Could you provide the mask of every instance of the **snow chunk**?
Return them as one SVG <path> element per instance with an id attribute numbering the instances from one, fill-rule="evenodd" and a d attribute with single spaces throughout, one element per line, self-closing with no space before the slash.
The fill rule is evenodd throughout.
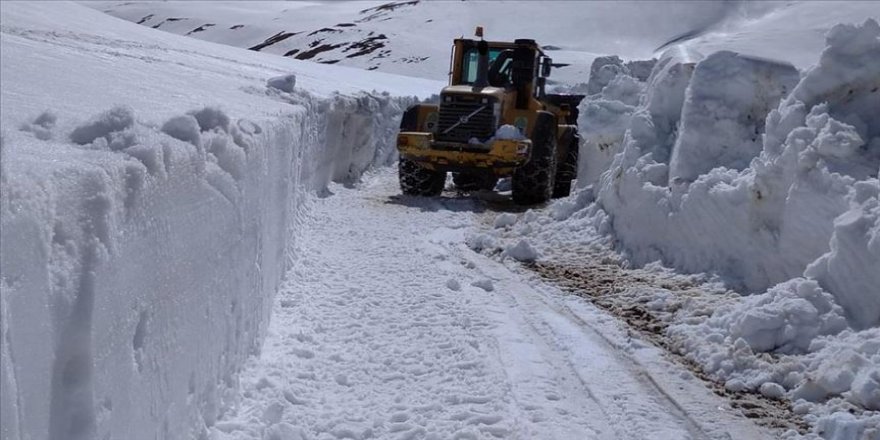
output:
<path id="1" fill-rule="evenodd" d="M 861 419 L 850 413 L 845 411 L 838 411 L 826 416 L 820 417 L 816 424 L 816 431 L 821 433 L 823 439 L 839 440 L 852 439 L 865 439 L 876 440 L 880 434 L 880 415 L 869 416 Z"/>
<path id="2" fill-rule="evenodd" d="M 93 119 L 89 122 L 74 129 L 70 136 L 71 141 L 77 144 L 82 145 L 90 144 L 100 138 L 104 138 L 108 142 L 112 142 L 111 135 L 113 133 L 121 132 L 134 126 L 135 121 L 133 110 L 128 107 L 116 107 L 106 112 L 101 114 Z"/>
<path id="3" fill-rule="evenodd" d="M 486 278 L 487 279 L 482 279 L 472 282 L 471 285 L 475 287 L 479 288 L 487 292 L 491 292 L 494 290 L 494 286 L 491 280 Z"/>
<path id="4" fill-rule="evenodd" d="M 199 124 L 195 117 L 191 115 L 182 115 L 171 118 L 163 124 L 161 131 L 174 138 L 191 144 L 196 146 L 200 146 L 200 129 Z"/>
<path id="5" fill-rule="evenodd" d="M 877 293 L 880 285 L 880 273 L 877 269 L 880 265 L 880 180 L 872 180 L 855 183 L 850 209 L 834 220 L 834 230 L 830 244 L 830 251 L 819 258 L 806 269 L 805 273 L 833 292 L 838 302 L 843 306 L 855 327 L 864 328 L 880 325 L 880 297 Z"/>
<path id="6" fill-rule="evenodd" d="M 467 236 L 465 242 L 468 247 L 478 253 L 487 250 L 493 250 L 498 248 L 496 238 L 488 234 L 476 234 Z"/>
<path id="7" fill-rule="evenodd" d="M 533 262 L 538 258 L 539 254 L 529 242 L 525 239 L 521 239 L 515 246 L 509 246 L 504 250 L 503 256 L 510 257 L 518 261 L 525 262 Z"/>
<path id="8" fill-rule="evenodd" d="M 818 65 L 811 69 L 794 90 L 788 102 L 801 101 L 809 107 L 824 102 L 828 103 L 832 116 L 846 122 L 859 127 L 859 133 L 863 139 L 871 139 L 880 136 L 880 123 L 876 116 L 877 108 L 880 108 L 880 93 L 875 93 L 880 85 L 880 26 L 875 19 L 868 19 L 861 25 L 841 24 L 833 27 L 826 36 L 827 46 L 820 58 Z"/>
<path id="9" fill-rule="evenodd" d="M 619 74 L 628 72 L 621 58 L 615 55 L 609 56 L 597 57 L 593 62 L 591 66 L 589 79 L 587 85 L 587 93 L 591 95 L 600 93 L 604 87 Z"/>
<path id="10" fill-rule="evenodd" d="M 635 78 L 627 74 L 619 73 L 602 89 L 602 96 L 606 99 L 618 101 L 628 105 L 635 106 L 639 104 L 640 98 L 644 91 L 645 85 Z"/>
<path id="11" fill-rule="evenodd" d="M 851 388 L 851 399 L 853 402 L 871 410 L 880 411 L 880 367 L 876 366 L 873 368 L 867 368 L 859 372 L 853 380 Z"/>
<path id="12" fill-rule="evenodd" d="M 730 334 L 732 338 L 743 338 L 754 351 L 802 352 L 808 349 L 813 339 L 819 335 L 834 334 L 846 329 L 846 322 L 842 310 L 834 301 L 832 296 L 820 288 L 816 282 L 811 280 L 797 279 L 777 285 L 766 292 L 768 293 L 747 298 L 730 315 Z"/>
<path id="13" fill-rule="evenodd" d="M 296 75 L 292 74 L 288 74 L 286 75 L 270 78 L 267 82 L 267 86 L 271 88 L 277 89 L 284 92 L 293 93 L 296 82 Z"/>
<path id="14" fill-rule="evenodd" d="M 503 228 L 511 226 L 515 224 L 517 220 L 516 214 L 512 213 L 502 213 L 495 218 L 493 225 L 493 227 L 497 229 L 499 228 Z"/>
<path id="15" fill-rule="evenodd" d="M 815 402 L 822 401 L 830 395 L 837 395 L 849 391 L 859 371 L 869 365 L 869 361 L 861 354 L 848 347 L 836 351 L 835 356 L 822 359 L 819 364 L 809 375 L 806 381 L 793 391 L 793 397 Z"/>
<path id="16" fill-rule="evenodd" d="M 20 128 L 23 131 L 29 132 L 33 133 L 36 138 L 42 140 L 50 140 L 53 136 L 53 130 L 57 120 L 57 116 L 52 110 L 46 110 L 38 116 L 32 122 L 22 124 Z"/>
<path id="17" fill-rule="evenodd" d="M 785 389 L 780 385 L 776 383 L 772 382 L 765 382 L 760 386 L 759 391 L 762 395 L 768 398 L 773 399 L 779 400 L 785 396 Z"/>
<path id="18" fill-rule="evenodd" d="M 514 126 L 509 124 L 504 124 L 499 127 L 492 138 L 494 140 L 521 140 L 526 138 L 520 130 Z"/>
<path id="19" fill-rule="evenodd" d="M 722 166 L 735 169 L 745 169 L 762 148 L 762 134 L 766 116 L 799 81 L 799 72 L 790 64 L 750 57 L 728 51 L 715 52 L 697 64 L 687 90 L 682 111 L 680 132 L 673 149 L 670 164 L 670 181 L 681 179 L 691 181 L 715 167 Z"/>
<path id="20" fill-rule="evenodd" d="M 587 99 L 580 104 L 578 122 L 583 142 L 580 151 L 580 156 L 577 181 L 579 187 L 597 183 L 601 174 L 607 170 L 611 164 L 614 155 L 618 153 L 633 114 L 636 108 L 619 101 L 601 98 L 596 100 Z"/>
<path id="21" fill-rule="evenodd" d="M 214 130 L 219 130 L 225 132 L 229 132 L 230 122 L 230 118 L 220 109 L 212 107 L 206 107 L 201 110 L 195 111 L 190 113 L 196 120 L 202 132 Z"/>

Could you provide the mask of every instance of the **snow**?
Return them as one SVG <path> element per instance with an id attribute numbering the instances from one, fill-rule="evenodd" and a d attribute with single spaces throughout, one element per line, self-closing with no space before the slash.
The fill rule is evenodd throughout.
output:
<path id="1" fill-rule="evenodd" d="M 525 139 L 525 137 L 519 129 L 512 125 L 504 124 L 499 127 L 491 139 L 506 140 L 518 140 Z"/>
<path id="2" fill-rule="evenodd" d="M 586 3 L 561 1 L 542 2 L 544 6 L 516 1 L 486 2 L 399 1 L 261 2 L 230 1 L 205 7 L 201 2 L 88 2 L 84 4 L 143 26 L 214 42 L 290 57 L 445 81 L 447 77 L 450 40 L 460 36 L 472 36 L 476 26 L 483 26 L 488 40 L 535 39 L 555 62 L 566 66 L 554 68 L 549 84 L 567 87 L 588 82 L 594 58 L 617 55 L 629 60 L 647 60 L 666 48 L 680 46 L 707 54 L 726 49 L 751 56 L 782 60 L 802 69 L 810 67 L 824 46 L 824 34 L 836 23 L 857 23 L 878 13 L 873 2 L 850 2 L 843 8 L 830 1 L 801 1 L 733 2 L 653 2 L 631 1 Z M 651 67 L 629 65 L 635 76 L 646 73 Z"/>
<path id="3" fill-rule="evenodd" d="M 217 440 L 264 439 L 269 433 L 288 432 L 295 438 L 581 438 L 649 438 L 654 434 L 667 438 L 766 438 L 771 432 L 715 408 L 726 405 L 700 385 L 682 378 L 681 367 L 664 360 L 660 354 L 628 338 L 624 329 L 594 308 L 560 295 L 558 291 L 511 266 L 471 252 L 465 245 L 465 237 L 474 225 L 495 216 L 474 209 L 478 204 L 465 198 L 425 199 L 398 195 L 395 169 L 381 169 L 369 173 L 355 189 L 331 184 L 334 196 L 310 200 L 306 234 L 298 244 L 298 258 L 280 291 L 262 356 L 251 360 L 242 375 L 242 402 L 210 430 L 209 438 Z"/>
<path id="4" fill-rule="evenodd" d="M 270 78 L 267 82 L 267 86 L 273 88 L 277 89 L 283 92 L 292 93 L 294 89 L 296 82 L 296 75 L 291 74 Z"/>
<path id="5" fill-rule="evenodd" d="M 194 438 L 230 407 L 238 390 L 237 374 L 265 337 L 272 299 L 293 256 L 292 245 L 302 233 L 303 202 L 308 194 L 323 189 L 332 180 L 351 182 L 372 165 L 392 163 L 396 118 L 413 99 L 406 94 L 425 96 L 440 87 L 438 83 L 336 67 L 318 66 L 216 45 L 141 28 L 72 3 L 2 3 L 2 184 L 2 284 L 2 438 Z M 293 74 L 299 79 L 294 93 L 265 88 L 268 78 Z M 392 86 L 401 98 L 370 90 Z"/>
<path id="6" fill-rule="evenodd" d="M 778 101 L 795 73 L 790 68 L 721 52 L 698 62 L 694 70 L 676 59 L 676 55 L 662 57 L 648 83 L 643 105 L 616 115 L 619 122 L 605 126 L 626 126 L 620 142 L 603 145 L 617 154 L 594 187 L 600 206 L 611 215 L 617 237 L 636 263 L 642 264 L 659 259 L 688 272 L 714 271 L 723 275 L 733 284 L 755 291 L 802 274 L 807 266 L 828 250 L 834 219 L 848 209 L 847 194 L 857 179 L 872 176 L 875 152 L 867 149 L 855 127 L 834 119 L 829 112 L 835 105 L 820 104 L 808 109 L 799 101 L 788 100 L 769 112 L 766 130 L 768 135 L 760 155 L 754 150 L 762 124 L 756 123 Z M 739 71 L 743 65 L 766 70 L 764 100 L 742 100 L 740 92 L 726 93 L 716 87 L 713 72 Z M 876 71 L 870 51 L 863 51 L 846 65 L 855 71 Z M 814 78 L 835 75 L 840 63 L 826 69 L 822 63 L 806 75 L 803 82 L 815 82 Z M 590 111 L 592 99 L 583 104 L 582 127 L 596 123 L 597 114 Z M 859 117 L 860 104 L 845 112 L 849 121 Z M 772 87 L 774 71 L 785 81 Z M 836 50 L 832 45 L 822 59 Z M 869 20 L 864 31 L 872 32 Z M 586 158 L 599 155 L 594 149 Z M 824 149 L 833 150 L 833 154 L 820 152 Z M 598 174 L 593 169 L 586 178 Z M 587 141 L 587 152 L 594 146 Z M 730 67 L 714 67 L 717 63 Z"/>
<path id="7" fill-rule="evenodd" d="M 223 3 L 207 8 L 197 2 L 101 2 L 88 5 L 144 25 L 137 26 L 75 3 L 1 2 L 0 115 L 0 410 L 2 438 L 92 439 L 103 438 L 297 439 L 302 438 L 773 438 L 873 439 L 880 435 L 880 155 L 880 27 L 875 3 L 769 2 L 499 4 L 475 2 L 335 2 Z M 579 108 L 583 143 L 577 187 L 571 197 L 522 212 L 494 199 L 400 197 L 392 169 L 398 118 L 405 107 L 440 90 L 448 65 L 448 40 L 471 32 L 475 24 L 485 25 L 491 38 L 535 37 L 558 63 L 550 88 L 590 93 Z M 650 280 L 621 290 L 635 301 L 622 307 L 659 314 L 662 343 L 623 324 L 609 310 L 538 279 L 533 268 L 564 256 L 567 262 L 607 263 Z M 781 433 L 744 420 L 729 399 L 713 395 L 695 373 L 734 393 L 781 402 L 806 421 L 807 431 Z M 694 274 L 685 293 L 666 288 L 674 270 Z M 518 138 L 517 129 L 503 126 L 497 138 Z M 690 370 L 666 358 L 669 352 L 686 360 Z M 314 63 L 292 59 L 310 49 Z M 530 15 L 528 24 L 510 18 L 509 13 Z M 727 287 L 747 295 L 711 294 Z"/>
<path id="8" fill-rule="evenodd" d="M 614 58 L 598 59 L 599 83 L 581 105 L 580 126 L 586 129 L 576 200 L 555 202 L 547 212 L 560 226 L 544 224 L 525 215 L 512 225 L 482 238 L 482 251 L 507 248 L 526 236 L 539 249 L 549 249 L 568 238 L 566 229 L 609 233 L 630 264 L 641 266 L 659 263 L 687 273 L 711 273 L 728 286 L 753 295 L 706 312 L 695 304 L 669 310 L 677 315 L 667 332 L 674 351 L 693 361 L 732 391 L 756 391 L 769 398 L 810 401 L 807 419 L 817 432 L 836 432 L 831 438 L 873 438 L 880 415 L 867 411 L 852 419 L 838 414 L 850 405 L 869 410 L 876 408 L 877 328 L 880 324 L 878 260 L 876 253 L 878 180 L 877 122 L 880 35 L 876 21 L 870 18 L 859 25 L 837 25 L 827 33 L 827 46 L 814 67 L 800 74 L 789 64 L 723 50 L 704 56 L 686 48 L 672 48 L 660 56 L 650 76 L 642 83 Z M 638 100 L 610 84 L 638 82 Z M 777 363 L 761 356 L 764 352 L 781 358 Z M 554 251 L 544 251 L 542 259 L 552 258 Z"/>
<path id="9" fill-rule="evenodd" d="M 868 180 L 854 184 L 854 194 L 850 200 L 851 208 L 834 220 L 834 231 L 831 238 L 829 251 L 821 256 L 806 269 L 805 275 L 815 279 L 832 291 L 837 293 L 837 301 L 846 308 L 857 324 L 864 327 L 877 326 L 880 313 L 880 296 L 875 294 L 880 283 L 880 273 L 875 270 L 880 264 L 880 185 L 877 180 Z"/>
<path id="10" fill-rule="evenodd" d="M 728 51 L 721 51 L 713 54 L 698 63 L 686 92 L 681 114 L 680 132 L 673 147 L 669 166 L 670 182 L 681 180 L 691 181 L 717 167 L 740 170 L 746 168 L 754 157 L 758 156 L 762 148 L 762 139 L 760 135 L 764 130 L 764 122 L 770 110 L 777 107 L 782 97 L 787 96 L 799 81 L 799 72 L 790 64 L 751 58 Z"/>

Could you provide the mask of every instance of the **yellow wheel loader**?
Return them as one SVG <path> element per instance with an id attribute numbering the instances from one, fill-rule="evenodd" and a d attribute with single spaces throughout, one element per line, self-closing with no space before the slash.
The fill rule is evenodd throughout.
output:
<path id="1" fill-rule="evenodd" d="M 406 195 L 435 196 L 443 191 L 447 172 L 452 172 L 455 185 L 462 190 L 493 189 L 500 177 L 511 177 L 512 200 L 518 204 L 527 205 L 545 202 L 552 197 L 563 197 L 569 194 L 572 180 L 576 178 L 579 141 L 577 126 L 577 107 L 584 95 L 546 94 L 544 88 L 552 67 L 552 61 L 533 40 L 518 39 L 513 42 L 496 42 L 483 40 L 482 28 L 478 27 L 476 34 L 479 39 L 455 39 L 452 48 L 449 85 L 441 90 L 439 104 L 418 104 L 409 108 L 403 115 L 397 140 L 399 154 L 399 178 L 402 191 Z"/>

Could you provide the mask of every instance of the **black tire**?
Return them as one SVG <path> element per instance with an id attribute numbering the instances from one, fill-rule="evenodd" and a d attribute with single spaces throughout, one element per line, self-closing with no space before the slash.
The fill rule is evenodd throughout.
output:
<path id="1" fill-rule="evenodd" d="M 512 196 L 514 203 L 521 205 L 529 205 L 547 202 L 551 198 L 556 169 L 556 145 L 557 125 L 555 116 L 551 113 L 542 111 L 538 113 L 532 135 L 532 150 L 530 160 L 515 170 L 511 180 L 512 188 Z"/>
<path id="2" fill-rule="evenodd" d="M 454 172 L 452 175 L 456 188 L 462 191 L 494 190 L 499 178 L 487 173 L 473 174 L 475 173 Z"/>
<path id="3" fill-rule="evenodd" d="M 572 181 L 577 175 L 579 146 L 580 138 L 576 130 L 572 130 L 573 133 L 568 134 L 562 138 L 568 142 L 568 147 L 564 158 L 557 164 L 556 175 L 552 197 L 557 198 L 565 197 L 570 195 Z"/>
<path id="4" fill-rule="evenodd" d="M 406 195 L 419 196 L 436 196 L 440 194 L 444 188 L 446 176 L 445 172 L 430 170 L 423 167 L 417 163 L 407 159 L 401 158 L 398 163 L 399 171 L 399 181 L 402 192 Z"/>

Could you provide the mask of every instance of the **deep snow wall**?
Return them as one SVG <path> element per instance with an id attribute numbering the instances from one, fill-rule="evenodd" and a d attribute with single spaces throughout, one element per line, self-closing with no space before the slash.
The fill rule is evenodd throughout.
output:
<path id="1" fill-rule="evenodd" d="M 800 78 L 791 65 L 719 51 L 704 58 L 673 50 L 661 57 L 647 81 L 640 82 L 624 70 L 581 104 L 581 126 L 606 125 L 607 135 L 586 137 L 579 186 L 592 185 L 599 205 L 609 214 L 616 241 L 637 265 L 659 260 L 687 272 L 717 272 L 731 285 L 750 292 L 760 292 L 780 282 L 807 274 L 836 297 L 855 329 L 877 326 L 880 309 L 877 282 L 876 215 L 873 210 L 880 151 L 877 124 L 880 29 L 873 19 L 858 25 L 838 25 L 827 34 L 828 45 L 817 64 Z M 601 165 L 598 169 L 584 162 L 591 160 Z M 644 89 L 639 100 L 629 97 Z"/>
<path id="2" fill-rule="evenodd" d="M 128 107 L 113 108 L 67 130 L 55 128 L 57 116 L 48 111 L 17 127 L 3 127 L 2 150 L 0 273 L 0 330 L 0 370 L 2 439 L 201 438 L 235 396 L 236 376 L 247 356 L 258 352 L 270 316 L 272 298 L 286 270 L 309 192 L 320 191 L 331 180 L 351 182 L 370 166 L 394 161 L 393 138 L 399 114 L 413 99 L 367 93 L 318 99 L 298 91 L 288 93 L 266 87 L 267 98 L 289 102 L 291 110 L 275 118 L 249 120 L 206 107 L 159 122 Z"/>

